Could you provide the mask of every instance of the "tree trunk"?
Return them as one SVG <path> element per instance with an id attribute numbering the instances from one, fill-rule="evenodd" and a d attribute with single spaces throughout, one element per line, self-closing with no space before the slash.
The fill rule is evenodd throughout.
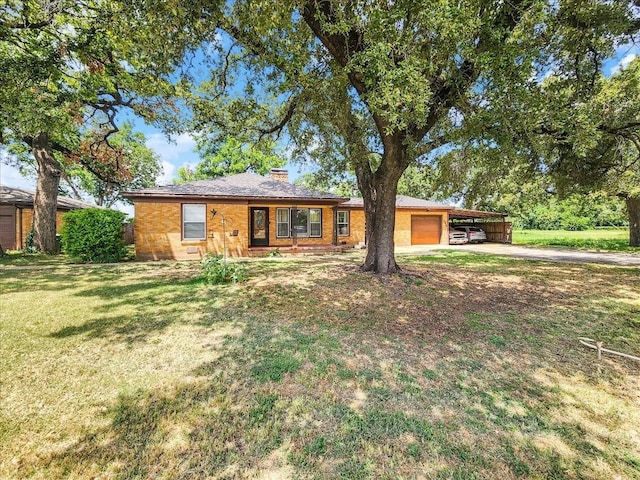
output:
<path id="1" fill-rule="evenodd" d="M 366 157 L 354 162 L 354 167 L 358 188 L 363 197 L 363 206 L 365 218 L 365 245 L 370 244 L 370 238 L 371 228 L 375 221 L 375 207 L 376 193 L 375 188 L 372 182 L 373 176 L 369 162 Z"/>
<path id="2" fill-rule="evenodd" d="M 395 245 L 394 240 L 396 205 L 396 197 L 398 181 L 408 164 L 406 160 L 406 148 L 398 141 L 391 144 L 386 144 L 392 148 L 386 148 L 380 167 L 373 173 L 370 168 L 356 169 L 359 186 L 363 196 L 367 235 L 367 253 L 364 264 L 360 267 L 362 271 L 371 271 L 381 274 L 389 274 L 396 273 L 399 269 L 395 259 Z"/>
<path id="3" fill-rule="evenodd" d="M 362 271 L 371 271 L 382 274 L 389 274 L 397 272 L 399 268 L 395 260 L 395 245 L 394 241 L 396 201 L 397 181 L 394 182 L 387 178 L 377 191 L 372 225 L 366 225 L 369 232 L 367 251 L 367 255 L 364 263 L 361 268 Z"/>
<path id="4" fill-rule="evenodd" d="M 34 245 L 37 250 L 49 254 L 58 254 L 56 240 L 56 216 L 58 191 L 62 169 L 54 156 L 47 133 L 41 133 L 33 140 L 32 150 L 38 166 L 38 172 L 36 192 L 34 202 L 33 230 L 34 234 Z"/>
<path id="5" fill-rule="evenodd" d="M 625 199 L 628 212 L 629 224 L 629 245 L 633 247 L 640 247 L 640 197 L 626 196 Z"/>

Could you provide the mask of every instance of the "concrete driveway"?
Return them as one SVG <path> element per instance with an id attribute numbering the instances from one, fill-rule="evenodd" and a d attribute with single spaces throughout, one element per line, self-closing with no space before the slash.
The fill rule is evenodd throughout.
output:
<path id="1" fill-rule="evenodd" d="M 502 255 L 514 257 L 555 262 L 607 264 L 625 266 L 640 266 L 640 254 L 628 253 L 603 253 L 563 249 L 542 248 L 493 243 L 486 243 L 482 244 L 450 245 L 433 245 L 402 247 L 396 247 L 396 254 L 417 255 L 443 249 Z"/>

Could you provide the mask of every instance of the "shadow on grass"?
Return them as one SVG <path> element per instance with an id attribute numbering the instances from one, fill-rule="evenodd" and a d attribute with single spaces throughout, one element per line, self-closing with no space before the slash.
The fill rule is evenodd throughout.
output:
<path id="1" fill-rule="evenodd" d="M 169 318 L 159 319 L 150 319 L 143 316 L 138 317 L 126 316 L 119 316 L 115 317 L 101 318 L 77 326 L 69 326 L 51 334 L 51 338 L 64 338 L 79 335 L 86 335 L 90 338 L 111 338 L 115 340 L 120 339 L 130 342 L 143 341 L 151 335 L 162 331 L 174 323 L 174 319 Z"/>
<path id="2" fill-rule="evenodd" d="M 580 389 L 588 385 L 550 369 L 542 379 L 539 364 L 525 369 L 518 367 L 532 358 L 512 352 L 509 363 L 498 362 L 483 340 L 471 341 L 468 350 L 437 360 L 429 374 L 419 373 L 432 359 L 427 349 L 420 353 L 429 359 L 410 362 L 397 349 L 402 339 L 371 352 L 365 344 L 379 334 L 373 332 L 357 345 L 349 332 L 313 322 L 296 323 L 278 322 L 256 315 L 246 318 L 240 336 L 226 338 L 219 359 L 195 367 L 191 382 L 119 397 L 106 414 L 107 426 L 93 430 L 64 451 L 43 460 L 32 467 L 57 479 L 74 472 L 106 474 L 115 478 L 157 477 L 186 478 L 374 478 L 430 476 L 437 478 L 495 478 L 496 472 L 503 478 L 597 478 L 604 471 L 614 472 L 622 478 L 634 478 L 640 471 L 637 454 L 616 433 L 618 426 L 598 417 L 600 406 L 580 397 Z M 566 416 L 567 407 L 580 411 Z M 575 385 L 575 392 L 562 382 Z"/>
<path id="3" fill-rule="evenodd" d="M 73 277 L 69 275 L 68 269 L 64 268 L 57 269 L 35 270 L 31 269 L 27 271 L 19 270 L 10 270 L 0 271 L 0 275 L 1 289 L 2 293 L 7 294 L 18 292 L 30 292 L 57 291 L 75 286 L 84 273 L 78 272 Z M 88 281 L 94 281 L 94 275 L 89 274 L 85 275 Z"/>
<path id="4" fill-rule="evenodd" d="M 219 296 L 212 298 L 212 289 L 207 288 L 198 277 L 188 279 L 147 281 L 141 280 L 123 285 L 100 286 L 81 290 L 75 294 L 81 298 L 97 298 L 102 300 L 90 310 L 92 319 L 81 324 L 67 326 L 49 335 L 54 338 L 63 338 L 80 335 L 84 335 L 88 338 L 106 338 L 113 341 L 120 340 L 129 343 L 145 341 L 151 336 L 156 336 L 175 324 L 204 325 L 211 323 L 203 318 L 213 316 L 224 305 L 224 299 Z"/>
<path id="5" fill-rule="evenodd" d="M 165 270 L 168 274 L 176 269 L 166 265 L 124 264 L 110 264 L 106 265 L 89 264 L 85 265 L 62 265 L 43 268 L 36 267 L 32 268 L 0 269 L 0 279 L 3 293 L 24 292 L 53 291 L 72 288 L 82 288 L 87 284 L 99 283 L 120 282 L 121 286 L 127 281 L 127 275 L 131 272 L 137 273 L 147 271 Z M 130 280 L 135 284 L 139 280 L 135 279 Z M 180 272 L 187 269 L 176 270 Z"/>
<path id="6" fill-rule="evenodd" d="M 160 377 L 156 387 L 116 398 L 102 417 L 84 427 L 76 442 L 46 456 L 32 456 L 19 473 L 57 478 L 101 475 L 116 478 L 279 478 L 497 478 L 635 478 L 640 472 L 640 459 L 623 422 L 640 426 L 638 415 L 632 411 L 634 367 L 607 362 L 601 376 L 593 367 L 586 353 L 571 341 L 575 335 L 602 327 L 603 314 L 611 313 L 608 305 L 593 306 L 602 297 L 625 300 L 632 290 L 622 292 L 614 270 L 602 270 L 575 284 L 562 268 L 531 272 L 531 263 L 499 262 L 512 273 L 498 275 L 420 260 L 410 263 L 403 276 L 380 277 L 359 273 L 354 265 L 319 264 L 310 269 L 288 264 L 284 270 L 258 267 L 248 283 L 231 287 L 196 287 L 188 280 L 136 278 L 130 286 L 93 286 L 77 291 L 80 300 L 101 299 L 97 318 L 78 326 L 70 325 L 53 334 L 56 339 L 77 335 L 129 342 L 143 341 L 175 324 L 198 326 L 197 335 L 232 323 L 240 333 L 228 336 L 214 347 L 216 360 L 197 363 L 184 381 L 167 384 Z M 606 319 L 622 335 L 629 335 L 634 324 L 624 323 L 634 306 L 626 306 Z M 110 314 L 130 306 L 132 312 Z"/>

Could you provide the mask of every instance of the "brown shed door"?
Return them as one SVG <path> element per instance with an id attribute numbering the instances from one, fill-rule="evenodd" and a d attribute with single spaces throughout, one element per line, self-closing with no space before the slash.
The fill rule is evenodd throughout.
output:
<path id="1" fill-rule="evenodd" d="M 422 216 L 412 215 L 411 220 L 411 245 L 440 244 L 441 232 L 441 216 Z"/>
<path id="2" fill-rule="evenodd" d="M 15 215 L 15 207 L 11 206 L 2 206 L 0 209 L 0 244 L 4 250 L 16 248 L 16 240 L 15 236 L 16 232 Z"/>

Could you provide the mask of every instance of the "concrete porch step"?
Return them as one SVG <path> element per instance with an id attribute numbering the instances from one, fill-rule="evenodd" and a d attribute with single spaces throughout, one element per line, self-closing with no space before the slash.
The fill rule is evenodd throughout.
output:
<path id="1" fill-rule="evenodd" d="M 273 246 L 267 247 L 250 247 L 248 251 L 248 257 L 263 257 L 273 255 L 292 256 L 321 255 L 343 253 L 348 250 L 351 250 L 353 247 L 349 245 L 340 245 L 336 246 L 332 245 L 299 245 L 295 246 L 285 246 L 277 247 Z"/>

